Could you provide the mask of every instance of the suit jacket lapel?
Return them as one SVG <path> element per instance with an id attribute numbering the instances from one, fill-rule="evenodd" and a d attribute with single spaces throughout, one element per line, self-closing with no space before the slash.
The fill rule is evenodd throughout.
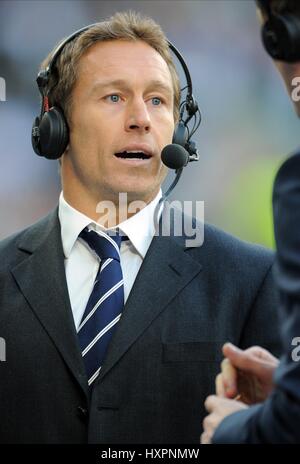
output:
<path id="1" fill-rule="evenodd" d="M 22 293 L 58 350 L 87 396 L 87 382 L 82 358 L 79 346 L 68 294 L 64 265 L 64 257 L 61 240 L 59 219 L 56 210 L 25 233 L 19 245 L 19 249 L 26 253 L 24 260 L 12 269 L 12 273 Z"/>
<path id="2" fill-rule="evenodd" d="M 125 306 L 124 311 L 114 335 L 109 346 L 106 358 L 100 372 L 99 379 L 100 381 L 113 366 L 152 322 L 166 307 L 174 298 L 201 270 L 202 266 L 190 256 L 186 251 L 185 241 L 186 237 L 182 236 L 178 237 L 173 236 L 175 227 L 171 226 L 171 236 L 155 236 L 152 241 L 138 274 L 131 292 Z"/>

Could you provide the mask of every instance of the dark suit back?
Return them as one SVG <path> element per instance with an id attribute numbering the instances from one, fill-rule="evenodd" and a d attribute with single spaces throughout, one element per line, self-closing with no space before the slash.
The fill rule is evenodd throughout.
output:
<path id="1" fill-rule="evenodd" d="M 227 417 L 218 428 L 214 437 L 214 443 L 246 443 L 250 444 L 271 443 L 279 443 L 283 444 L 300 443 L 300 361 L 299 357 L 300 317 L 300 154 L 296 154 L 288 159 L 281 167 L 275 179 L 273 195 L 274 225 L 277 248 L 277 255 L 275 271 L 275 278 L 280 294 L 280 303 L 278 307 L 280 311 L 280 323 L 284 353 L 274 378 L 275 386 L 273 394 L 262 404 Z"/>

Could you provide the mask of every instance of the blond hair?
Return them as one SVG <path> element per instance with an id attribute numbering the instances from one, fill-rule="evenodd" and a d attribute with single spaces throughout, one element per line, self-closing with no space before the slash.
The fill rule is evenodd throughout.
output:
<path id="1" fill-rule="evenodd" d="M 72 108 L 72 93 L 77 77 L 78 64 L 81 57 L 87 49 L 96 43 L 102 41 L 125 40 L 134 41 L 141 40 L 147 43 L 161 55 L 169 67 L 172 79 L 174 94 L 174 119 L 177 123 L 179 116 L 180 94 L 181 94 L 179 78 L 171 55 L 166 36 L 159 25 L 152 19 L 148 17 L 143 17 L 138 13 L 129 11 L 127 12 L 118 12 L 106 21 L 100 22 L 85 31 L 65 46 L 56 62 L 56 69 L 50 77 L 49 86 L 50 91 L 49 96 L 50 105 L 59 107 L 64 111 L 67 121 L 70 121 L 70 116 Z M 41 69 L 45 69 L 50 62 L 56 47 L 55 47 L 44 60 L 41 65 Z"/>

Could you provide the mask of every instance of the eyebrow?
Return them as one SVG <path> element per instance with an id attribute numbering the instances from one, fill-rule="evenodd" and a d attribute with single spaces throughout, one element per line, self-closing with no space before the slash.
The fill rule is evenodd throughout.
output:
<path id="1" fill-rule="evenodd" d="M 92 87 L 89 93 L 89 95 L 94 95 L 99 90 L 104 90 L 107 88 L 122 88 L 122 89 L 130 91 L 130 88 L 128 84 L 125 80 L 121 79 L 116 79 L 116 80 L 104 82 L 96 82 Z M 147 90 L 152 89 L 158 90 L 163 92 L 171 97 L 173 96 L 173 92 L 171 87 L 163 83 L 162 81 L 158 80 L 150 80 L 147 86 Z"/>

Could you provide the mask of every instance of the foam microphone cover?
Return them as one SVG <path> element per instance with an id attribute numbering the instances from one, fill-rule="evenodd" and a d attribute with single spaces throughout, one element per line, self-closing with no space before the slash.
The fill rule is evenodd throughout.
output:
<path id="1" fill-rule="evenodd" d="M 180 145 L 176 144 L 169 144 L 163 148 L 161 155 L 161 159 L 164 164 L 169 168 L 177 170 L 182 168 L 187 165 L 187 164 L 189 160 L 189 155 L 186 149 Z"/>

